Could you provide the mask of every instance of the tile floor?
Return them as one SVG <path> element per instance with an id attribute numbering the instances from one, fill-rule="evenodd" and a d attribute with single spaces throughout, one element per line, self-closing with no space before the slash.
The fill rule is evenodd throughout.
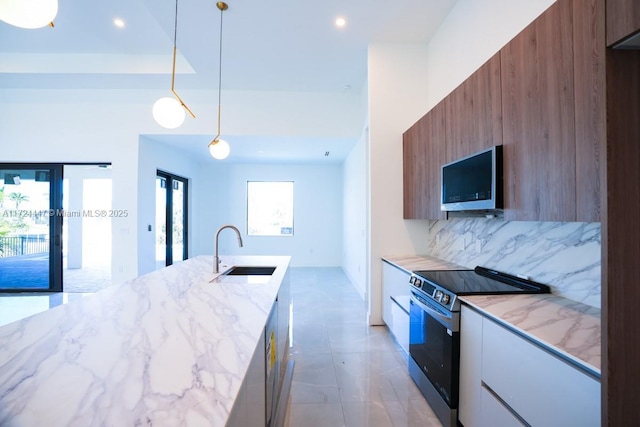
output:
<path id="1" fill-rule="evenodd" d="M 397 344 L 385 326 L 369 327 L 366 323 L 366 305 L 340 268 L 291 268 L 291 295 L 293 303 L 293 339 L 289 357 L 296 361 L 288 408 L 286 425 L 290 427 L 316 427 L 361 426 L 376 427 L 399 426 L 442 426 L 439 422 L 407 373 L 407 355 Z"/>

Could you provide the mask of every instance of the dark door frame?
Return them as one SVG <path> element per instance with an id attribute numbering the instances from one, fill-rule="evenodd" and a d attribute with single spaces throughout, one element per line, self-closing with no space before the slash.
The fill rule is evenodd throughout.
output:
<path id="1" fill-rule="evenodd" d="M 45 292 L 62 292 L 62 274 L 63 270 L 62 255 L 62 223 L 63 219 L 62 206 L 63 164 L 53 163 L 0 163 L 0 169 L 29 170 L 48 169 L 50 174 L 49 179 L 49 288 L 27 288 L 5 289 L 0 291 L 4 293 Z"/>
<path id="2" fill-rule="evenodd" d="M 188 178 L 183 177 L 158 169 L 156 176 L 166 179 L 165 222 L 165 266 L 173 265 L 173 194 L 174 180 L 183 183 L 183 233 L 183 259 L 188 259 Z"/>

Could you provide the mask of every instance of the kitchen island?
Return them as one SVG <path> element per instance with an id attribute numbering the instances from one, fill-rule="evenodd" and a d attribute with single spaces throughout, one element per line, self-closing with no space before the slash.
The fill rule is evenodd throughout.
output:
<path id="1" fill-rule="evenodd" d="M 290 256 L 244 256 L 222 257 L 221 273 L 213 273 L 213 256 L 200 256 L 111 287 L 79 300 L 10 324 L 0 328 L 0 426 L 80 426 L 99 425 L 222 426 L 227 424 L 250 366 L 252 358 L 264 336 L 265 326 L 281 286 L 286 280 Z M 210 281 L 218 279 L 233 265 L 270 266 L 278 267 L 267 281 L 253 283 L 249 280 Z"/>

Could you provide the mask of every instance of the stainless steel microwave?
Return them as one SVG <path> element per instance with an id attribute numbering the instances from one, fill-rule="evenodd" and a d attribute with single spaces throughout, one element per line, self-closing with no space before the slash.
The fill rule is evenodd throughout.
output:
<path id="1" fill-rule="evenodd" d="M 489 149 L 482 151 L 441 166 L 441 211 L 450 211 L 497 210 L 503 209 L 503 189 L 502 146 L 494 146 Z"/>

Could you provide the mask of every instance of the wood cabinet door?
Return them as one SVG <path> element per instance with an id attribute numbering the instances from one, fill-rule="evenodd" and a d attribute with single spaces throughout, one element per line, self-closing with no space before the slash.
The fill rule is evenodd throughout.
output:
<path id="1" fill-rule="evenodd" d="M 500 69 L 500 53 L 498 52 L 449 95 L 445 98 L 446 112 L 446 133 L 447 139 L 445 164 L 491 147 L 502 144 L 502 109 Z"/>
<path id="2" fill-rule="evenodd" d="M 445 114 L 444 103 L 441 102 L 431 110 L 403 134 L 403 205 L 404 219 L 444 219 L 445 215 L 440 209 L 440 182 L 441 166 L 444 162 L 445 150 Z"/>
<path id="3" fill-rule="evenodd" d="M 640 2 L 637 0 L 606 0 L 606 41 L 608 47 L 635 33 L 640 31 Z"/>
<path id="4" fill-rule="evenodd" d="M 560 1 L 554 4 L 501 50 L 501 76 L 502 86 L 505 205 L 505 219 L 514 220 L 557 221 L 576 221 L 576 179 L 575 124 L 573 78 L 572 19 L 572 2 Z"/>
<path id="5" fill-rule="evenodd" d="M 606 152 L 606 105 L 605 90 L 606 82 L 605 71 L 606 65 L 604 35 L 605 31 L 604 0 L 573 0 L 574 79 L 575 107 L 576 182 L 576 220 L 583 222 L 601 222 L 601 197 L 606 185 L 604 180 Z"/>

